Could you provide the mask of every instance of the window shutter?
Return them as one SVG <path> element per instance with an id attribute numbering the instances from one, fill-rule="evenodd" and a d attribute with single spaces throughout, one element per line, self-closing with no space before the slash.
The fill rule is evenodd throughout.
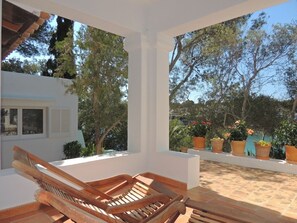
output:
<path id="1" fill-rule="evenodd" d="M 51 109 L 51 113 L 50 117 L 51 129 L 50 131 L 51 135 L 49 136 L 53 137 L 64 136 L 68 136 L 70 133 L 70 119 L 71 113 L 70 109 L 58 109 L 54 108 L 56 109 Z"/>

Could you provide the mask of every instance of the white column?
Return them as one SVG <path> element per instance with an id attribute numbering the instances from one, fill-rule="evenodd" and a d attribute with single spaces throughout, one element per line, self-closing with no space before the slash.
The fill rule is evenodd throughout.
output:
<path id="1" fill-rule="evenodd" d="M 143 151 L 169 151 L 169 129 L 168 131 L 169 121 L 169 62 L 168 58 L 169 52 L 173 46 L 172 41 L 174 39 L 159 35 L 150 36 L 137 33 L 126 38 L 125 43 L 125 48 L 129 54 L 129 75 L 128 118 L 128 150 L 132 152 Z"/>
<path id="2" fill-rule="evenodd" d="M 129 54 L 129 77 L 128 116 L 128 151 L 133 152 L 139 152 L 143 153 L 143 162 L 147 167 L 147 171 L 178 180 L 187 184 L 189 188 L 197 186 L 199 179 L 199 157 L 191 155 L 178 153 L 169 151 L 169 52 L 173 47 L 173 39 L 167 36 L 160 34 L 135 34 L 127 37 L 125 41 L 125 48 Z"/>
<path id="3" fill-rule="evenodd" d="M 128 74 L 128 140 L 128 152 L 146 152 L 148 140 L 148 100 L 147 93 L 148 89 L 147 82 L 147 43 L 146 38 L 143 34 L 135 33 L 125 39 L 125 50 L 129 53 Z"/>
<path id="4" fill-rule="evenodd" d="M 2 77 L 2 71 L 1 62 L 0 64 L 0 110 L 1 108 L 1 103 L 2 93 L 1 95 L 2 89 L 1 91 L 2 87 L 2 81 L 1 83 Z M 0 171 L 2 168 L 2 164 L 1 160 L 2 154 L 2 136 L 0 136 Z M 0 12 L 0 18 L 1 18 L 0 22 L 1 28 L 2 26 L 2 0 L 0 0 L 1 11 Z M 2 43 L 2 41 L 2 28 L 0 31 L 0 39 Z M 2 52 L 2 44 L 1 43 L 0 49 L 1 54 Z M 0 118 L 0 124 L 1 122 L 1 116 Z"/>
<path id="5" fill-rule="evenodd" d="M 149 130 L 151 137 L 151 151 L 154 152 L 169 151 L 169 53 L 173 48 L 173 38 L 159 34 L 150 36 L 149 41 L 149 47 L 148 51 L 149 55 L 148 68 L 148 75 L 149 83 L 148 81 L 149 108 L 150 119 L 149 126 Z"/>

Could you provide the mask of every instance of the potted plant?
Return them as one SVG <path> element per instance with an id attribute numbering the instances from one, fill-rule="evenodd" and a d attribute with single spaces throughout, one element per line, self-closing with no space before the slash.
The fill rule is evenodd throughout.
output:
<path id="1" fill-rule="evenodd" d="M 223 151 L 223 147 L 224 139 L 219 137 L 215 137 L 211 139 L 212 152 L 218 153 L 222 153 Z"/>
<path id="2" fill-rule="evenodd" d="M 251 129 L 247 129 L 245 121 L 241 120 L 237 120 L 233 125 L 228 128 L 229 132 L 226 133 L 225 136 L 230 142 L 231 146 L 231 150 L 232 155 L 239 156 L 243 156 L 245 155 L 244 150 L 245 150 L 246 140 L 248 136 L 248 135 L 252 135 L 255 132 Z"/>
<path id="3" fill-rule="evenodd" d="M 177 119 L 172 119 L 174 120 L 170 120 L 169 125 L 169 144 L 170 150 L 177 151 L 181 151 L 182 149 L 183 148 L 187 146 L 186 144 L 185 146 L 184 139 L 186 137 L 188 137 L 187 128 L 181 121 Z"/>
<path id="4" fill-rule="evenodd" d="M 271 142 L 266 141 L 262 140 L 258 140 L 260 141 L 254 142 L 254 143 L 256 150 L 256 158 L 258 159 L 265 160 L 269 160 L 269 156 L 271 148 Z"/>
<path id="5" fill-rule="evenodd" d="M 297 121 L 295 120 L 286 120 L 281 122 L 279 127 L 276 129 L 274 133 L 273 144 L 275 146 L 279 149 L 281 149 L 285 146 L 286 156 L 286 161 L 289 163 L 297 164 Z"/>
<path id="6" fill-rule="evenodd" d="M 210 128 L 211 123 L 208 121 L 194 121 L 190 124 L 189 129 L 189 131 L 193 139 L 194 148 L 200 150 L 204 150 L 205 148 L 205 144 L 206 140 L 205 137 L 207 132 Z"/>

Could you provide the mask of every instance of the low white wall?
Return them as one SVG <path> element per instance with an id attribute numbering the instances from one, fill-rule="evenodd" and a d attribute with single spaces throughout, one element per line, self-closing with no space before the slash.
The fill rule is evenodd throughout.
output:
<path id="1" fill-rule="evenodd" d="M 156 152 L 149 156 L 149 164 L 148 171 L 154 173 L 183 182 L 187 184 L 187 188 L 190 189 L 199 185 L 200 161 L 200 156 L 191 154 L 169 151 L 164 152 Z"/>
<path id="2" fill-rule="evenodd" d="M 51 163 L 67 172 L 84 181 L 91 181 L 105 178 L 124 173 L 127 174 L 134 175 L 141 172 L 146 172 L 146 167 L 143 161 L 144 159 L 143 154 L 139 153 L 135 154 L 129 154 L 125 152 L 123 153 L 116 153 L 84 158 L 80 158 L 69 160 L 59 161 Z M 0 170 L 0 210 L 18 206 L 27 203 L 34 202 L 34 194 L 37 188 L 37 185 L 31 181 L 17 174 L 14 169 Z"/>
<path id="3" fill-rule="evenodd" d="M 297 174 L 297 165 L 287 163 L 286 161 L 282 160 L 271 159 L 269 160 L 263 160 L 257 159 L 254 157 L 247 157 L 233 156 L 232 154 L 228 153 L 214 153 L 210 151 L 200 151 L 192 149 L 189 149 L 187 153 L 199 155 L 202 160 L 207 160 L 220 162 L 232 164 L 241 166 L 245 167 L 256 168 L 266 170 L 288 173 L 293 174 Z"/>
<path id="4" fill-rule="evenodd" d="M 62 79 L 32 75 L 1 71 L 1 107 L 22 108 L 32 108 L 36 107 L 46 109 L 45 120 L 45 134 L 42 136 L 36 137 L 28 135 L 15 137 L 1 136 L 0 141 L 1 146 L 0 150 L 1 158 L 1 167 L 2 169 L 11 167 L 12 157 L 12 149 L 15 144 L 31 152 L 40 156 L 47 161 L 61 160 L 64 156 L 63 151 L 63 145 L 68 142 L 77 140 L 78 116 L 78 100 L 77 96 L 66 93 L 66 85 L 71 85 L 71 80 Z M 67 118 L 69 125 L 67 125 L 67 132 L 57 132 L 53 126 L 55 122 L 55 118 L 53 111 L 58 112 L 56 111 L 67 111 L 66 119 Z"/>

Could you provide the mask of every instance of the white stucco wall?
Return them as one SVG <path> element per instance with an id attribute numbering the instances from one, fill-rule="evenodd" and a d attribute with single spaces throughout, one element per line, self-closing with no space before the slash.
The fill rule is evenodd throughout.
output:
<path id="1" fill-rule="evenodd" d="M 79 179 L 86 181 L 92 181 L 102 179 L 120 174 L 127 174 L 134 175 L 138 173 L 147 171 L 146 165 L 143 161 L 144 158 L 142 153 L 116 152 L 118 153 L 104 154 L 104 155 L 81 158 L 52 162 L 52 164 L 60 168 Z M 17 174 L 14 169 L 6 169 L 4 170 L 0 170 L 0 210 L 6 209 L 33 202 L 35 201 L 34 194 L 38 187 L 35 183 Z"/>
<path id="2" fill-rule="evenodd" d="M 15 73 L 2 71 L 1 74 L 1 107 L 32 108 L 45 108 L 45 135 L 38 137 L 27 135 L 25 137 L 21 136 L 1 136 L 1 167 L 2 169 L 11 167 L 12 157 L 12 146 L 17 145 L 41 157 L 47 161 L 61 160 L 63 157 L 63 145 L 66 143 L 77 139 L 78 100 L 77 96 L 66 93 L 66 87 L 64 86 L 71 84 L 70 80 Z M 69 127 L 67 131 L 68 132 L 54 131 L 53 124 L 56 118 L 52 117 L 53 111 L 58 112 L 62 110 L 67 112 L 66 119 Z"/>

